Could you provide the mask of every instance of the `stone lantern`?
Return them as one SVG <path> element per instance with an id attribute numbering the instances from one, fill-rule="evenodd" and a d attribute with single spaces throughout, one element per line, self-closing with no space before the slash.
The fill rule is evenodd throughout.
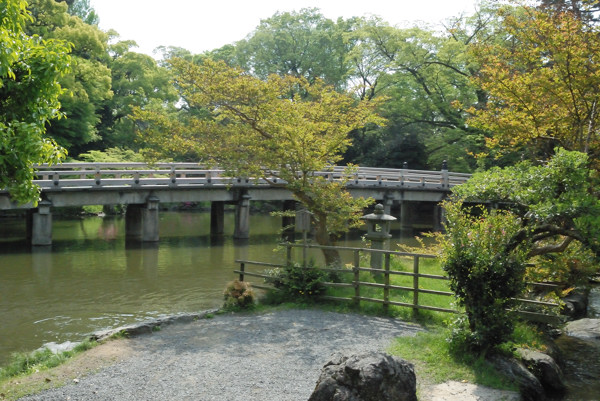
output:
<path id="1" fill-rule="evenodd" d="M 387 248 L 386 243 L 389 238 L 391 238 L 390 230 L 391 222 L 396 220 L 396 218 L 390 215 L 384 213 L 384 206 L 381 204 L 376 204 L 374 213 L 366 215 L 361 218 L 367 226 L 367 233 L 366 238 L 371 241 L 371 249 L 383 250 Z M 373 269 L 382 269 L 382 253 L 372 252 L 370 267 Z"/>

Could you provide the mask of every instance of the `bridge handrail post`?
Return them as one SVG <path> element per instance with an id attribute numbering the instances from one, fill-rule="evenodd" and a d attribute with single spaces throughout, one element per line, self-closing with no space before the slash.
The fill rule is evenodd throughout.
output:
<path id="1" fill-rule="evenodd" d="M 442 163 L 441 175 L 442 187 L 445 188 L 449 188 L 449 178 L 448 165 L 446 160 L 445 159 Z"/>
<path id="2" fill-rule="evenodd" d="M 175 184 L 176 182 L 176 168 L 174 164 L 171 164 L 170 168 L 170 172 L 169 177 L 170 175 L 170 180 L 171 184 Z"/>

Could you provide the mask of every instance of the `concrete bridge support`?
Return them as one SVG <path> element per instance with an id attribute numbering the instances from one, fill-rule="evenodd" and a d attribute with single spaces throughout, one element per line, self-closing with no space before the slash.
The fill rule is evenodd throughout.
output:
<path id="1" fill-rule="evenodd" d="M 414 205 L 410 202 L 402 201 L 400 205 L 400 224 L 402 233 L 411 233 L 413 229 L 412 227 L 413 221 L 413 216 L 415 212 Z"/>
<path id="2" fill-rule="evenodd" d="M 52 245 L 52 215 L 50 210 L 52 203 L 48 201 L 44 200 L 39 203 L 37 208 L 30 211 L 28 216 L 27 227 L 27 234 L 32 245 L 37 246 Z"/>
<path id="3" fill-rule="evenodd" d="M 251 196 L 246 193 L 242 193 L 236 205 L 235 212 L 235 218 L 234 239 L 249 239 L 250 219 L 250 202 Z"/>
<path id="4" fill-rule="evenodd" d="M 159 199 L 151 195 L 147 200 L 146 204 L 128 204 L 126 212 L 126 239 L 145 242 L 155 242 L 159 241 Z"/>
<path id="5" fill-rule="evenodd" d="M 437 203 L 434 207 L 434 211 L 433 216 L 434 219 L 433 224 L 433 230 L 437 232 L 440 232 L 444 230 L 445 216 L 445 211 L 443 207 L 438 204 Z"/>
<path id="6" fill-rule="evenodd" d="M 210 234 L 213 236 L 220 236 L 224 234 L 224 210 L 225 202 L 219 201 L 212 201 L 211 204 L 210 229 Z"/>

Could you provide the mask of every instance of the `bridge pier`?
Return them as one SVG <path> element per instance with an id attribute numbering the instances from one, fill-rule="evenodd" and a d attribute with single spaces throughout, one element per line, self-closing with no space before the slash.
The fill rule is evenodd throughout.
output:
<path id="1" fill-rule="evenodd" d="M 412 203 L 405 201 L 400 202 L 400 229 L 403 234 L 408 233 L 412 233 L 413 228 L 412 226 L 413 222 L 414 206 Z"/>
<path id="2" fill-rule="evenodd" d="M 211 204 L 210 227 L 210 232 L 211 236 L 220 236 L 224 234 L 224 210 L 225 202 L 219 201 L 212 201 Z"/>
<path id="3" fill-rule="evenodd" d="M 433 225 L 433 230 L 436 232 L 440 232 L 444 230 L 445 215 L 445 211 L 443 207 L 441 205 L 437 204 L 434 206 L 434 210 L 433 217 L 434 218 Z"/>
<path id="4" fill-rule="evenodd" d="M 237 239 L 249 239 L 250 217 L 250 202 L 251 196 L 244 192 L 239 198 L 235 208 L 235 219 L 234 238 Z"/>
<path id="5" fill-rule="evenodd" d="M 159 199 L 153 196 L 151 196 L 147 199 L 146 204 L 128 204 L 126 212 L 126 239 L 145 242 L 155 242 L 159 241 Z"/>
<path id="6" fill-rule="evenodd" d="M 47 200 L 39 201 L 38 207 L 28 212 L 27 229 L 27 236 L 31 243 L 31 245 L 38 246 L 52 245 L 52 216 L 50 208 L 53 204 Z"/>

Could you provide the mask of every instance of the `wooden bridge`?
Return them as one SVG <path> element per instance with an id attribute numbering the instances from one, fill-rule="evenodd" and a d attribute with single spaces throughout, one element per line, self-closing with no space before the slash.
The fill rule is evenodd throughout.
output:
<path id="1" fill-rule="evenodd" d="M 268 179 L 234 178 L 225 175 L 224 170 L 204 168 L 194 163 L 159 163 L 152 165 L 141 163 L 65 163 L 51 166 L 44 165 L 38 166 L 38 178 L 34 181 L 41 189 L 41 201 L 35 209 L 31 204 L 19 205 L 12 201 L 6 191 L 0 191 L 0 210 L 28 209 L 29 234 L 33 245 L 46 245 L 51 243 L 51 208 L 90 205 L 127 205 L 126 222 L 127 237 L 144 241 L 158 241 L 158 213 L 160 204 L 187 202 L 211 202 L 211 232 L 217 234 L 224 233 L 223 216 L 225 203 L 232 203 L 236 205 L 234 236 L 238 238 L 247 238 L 249 234 L 249 201 L 283 201 L 285 209 L 295 209 L 295 202 L 291 193 L 285 189 L 285 182 L 275 176 Z M 453 186 L 464 183 L 471 175 L 450 172 L 446 169 L 434 171 L 361 167 L 346 184 L 348 191 L 355 197 L 371 197 L 384 204 L 388 214 L 394 204 L 400 205 L 402 222 L 408 224 L 412 203 L 425 202 L 436 205 L 447 196 Z M 315 174 L 333 181 L 341 181 L 345 169 L 337 166 Z M 433 212 L 435 221 L 442 221 L 438 212 Z"/>

